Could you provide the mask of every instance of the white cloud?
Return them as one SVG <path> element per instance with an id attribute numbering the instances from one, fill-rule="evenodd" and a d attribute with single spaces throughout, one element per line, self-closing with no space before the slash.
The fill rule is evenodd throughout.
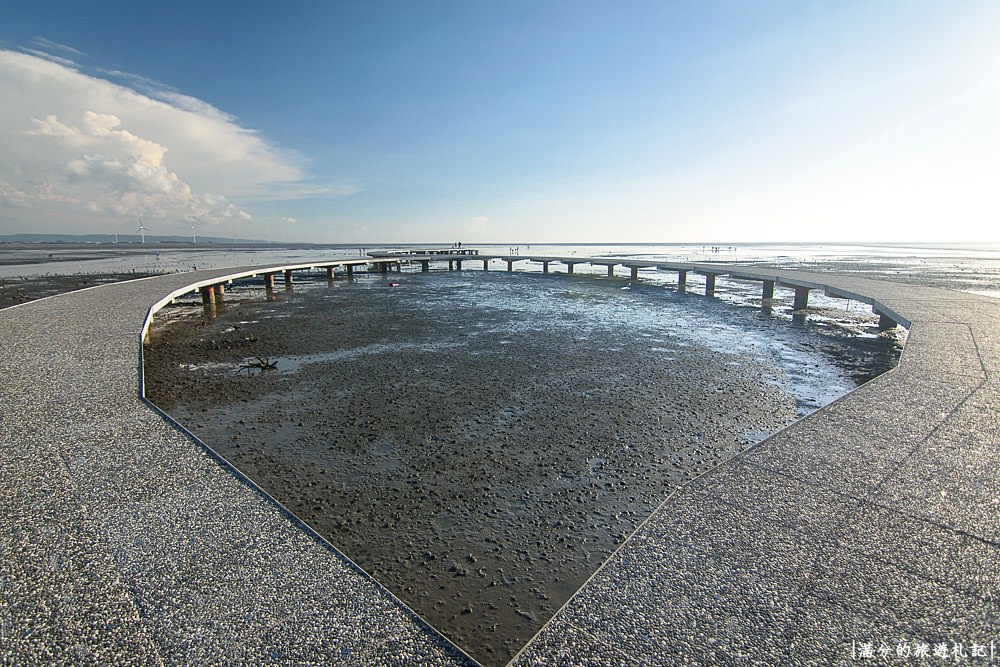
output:
<path id="1" fill-rule="evenodd" d="M 36 230 L 57 224 L 65 231 L 88 231 L 132 225 L 137 218 L 162 220 L 161 233 L 170 233 L 169 225 L 211 224 L 251 220 L 251 214 L 233 202 L 241 200 L 282 200 L 305 196 L 336 196 L 357 191 L 348 186 L 319 186 L 309 183 L 299 155 L 273 147 L 259 133 L 241 126 L 234 117 L 201 100 L 159 87 L 149 80 L 117 73 L 129 86 L 86 74 L 63 57 L 0 50 L 0 167 L 0 203 L 19 212 L 6 218 L 5 226 Z"/>
<path id="2" fill-rule="evenodd" d="M 42 59 L 50 61 L 71 69 L 76 69 L 76 63 L 69 59 L 58 56 L 35 49 L 28 49 L 24 52 Z"/>
<path id="3" fill-rule="evenodd" d="M 42 37 L 37 37 L 32 40 L 35 45 L 49 53 L 56 51 L 60 51 L 67 54 L 72 57 L 83 56 L 86 54 L 70 46 Z"/>

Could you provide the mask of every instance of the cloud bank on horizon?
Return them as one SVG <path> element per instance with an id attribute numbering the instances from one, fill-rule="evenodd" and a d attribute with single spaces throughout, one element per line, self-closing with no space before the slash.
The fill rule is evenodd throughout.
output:
<path id="1" fill-rule="evenodd" d="M 193 224 L 229 236 L 242 235 L 259 228 L 252 224 L 254 215 L 233 200 L 291 199 L 315 191 L 308 183 L 301 155 L 271 146 L 260 134 L 242 127 L 235 118 L 206 103 L 142 81 L 145 92 L 82 71 L 72 60 L 33 49 L 31 53 L 0 49 L 0 97 L 8 101 L 0 107 L 0 198 L 5 228 L 11 231 L 61 231 L 71 233 L 110 232 L 134 233 L 141 220 L 153 234 L 184 234 Z"/>
<path id="2" fill-rule="evenodd" d="M 562 0 L 502 3 L 316 3 L 276 10 L 220 3 L 122 4 L 111 21 L 82 20 L 87 8 L 56 0 L 62 12 L 47 12 L 34 2 L 11 0 L 0 19 L 0 232 L 134 233 L 141 219 L 151 234 L 200 234 L 321 242 L 738 242 L 743 241 L 1000 242 L 1000 47 L 1000 6 L 987 0 L 890 2 L 846 0 L 842 3 L 673 3 L 630 1 L 618 6 Z"/>

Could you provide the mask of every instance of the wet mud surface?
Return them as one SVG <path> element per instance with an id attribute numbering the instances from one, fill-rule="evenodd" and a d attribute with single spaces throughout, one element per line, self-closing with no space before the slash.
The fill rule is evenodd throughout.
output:
<path id="1" fill-rule="evenodd" d="M 848 259 L 828 259 L 813 261 L 789 258 L 782 261 L 760 262 L 746 262 L 746 266 L 759 266 L 763 268 L 776 265 L 780 267 L 808 271 L 836 273 L 840 275 L 888 281 L 928 287 L 966 291 L 977 291 L 986 290 L 995 292 L 1000 290 L 1000 264 L 996 260 L 947 257 L 914 258 L 910 257 L 876 257 L 867 256 Z"/>
<path id="2" fill-rule="evenodd" d="M 896 362 L 894 341 L 873 337 L 860 340 L 789 323 L 699 297 L 655 288 L 622 289 L 623 281 L 576 277 L 431 272 L 382 278 L 375 276 L 275 291 L 272 302 L 262 289 L 231 291 L 213 321 L 198 315 L 200 307 L 177 306 L 156 320 L 144 357 L 148 396 L 315 529 L 470 654 L 487 665 L 504 664 L 674 488 Z"/>

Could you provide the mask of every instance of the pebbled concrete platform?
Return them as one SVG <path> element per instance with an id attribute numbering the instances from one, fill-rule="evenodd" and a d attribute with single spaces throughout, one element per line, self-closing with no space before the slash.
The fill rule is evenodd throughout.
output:
<path id="1" fill-rule="evenodd" d="M 386 591 L 146 405 L 138 396 L 139 332 L 149 306 L 170 291 L 192 282 L 192 273 L 117 284 L 58 296 L 0 311 L 0 619 L 0 663 L 14 665 L 83 664 L 185 664 L 258 665 L 262 664 L 451 665 L 474 664 Z"/>
<path id="2" fill-rule="evenodd" d="M 912 324 L 900 366 L 696 480 L 667 500 L 513 661 L 517 664 L 828 664 L 875 661 L 884 646 L 891 660 L 916 660 L 921 650 L 965 653 L 970 665 L 1000 661 L 1000 477 L 1000 301 L 968 294 L 793 271 L 767 271 L 780 282 L 818 285 L 875 299 L 882 309 Z M 262 493 L 138 399 L 139 332 L 148 307 L 173 290 L 235 272 L 224 270 L 159 277 L 67 294 L 0 311 L 0 656 L 2 664 L 471 664 L 466 656 Z M 714 274 L 760 275 L 760 269 L 711 265 Z"/>
<path id="3" fill-rule="evenodd" d="M 699 478 L 668 499 L 514 659 L 513 664 L 659 665 L 780 664 L 813 665 L 887 663 L 943 659 L 964 664 L 1000 663 L 1000 316 L 1000 301 L 964 293 L 789 271 L 777 276 L 868 296 L 910 322 L 910 333 L 898 367 L 755 446 L 752 450 Z"/>

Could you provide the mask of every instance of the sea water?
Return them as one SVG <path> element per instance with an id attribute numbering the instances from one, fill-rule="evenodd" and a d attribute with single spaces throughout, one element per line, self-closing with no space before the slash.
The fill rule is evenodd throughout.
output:
<path id="1" fill-rule="evenodd" d="M 834 270 L 850 265 L 873 277 L 926 284 L 1000 297 L 1000 246 L 965 244 L 940 245 L 835 244 L 527 244 L 470 244 L 483 254 L 585 257 L 616 257 L 662 261 L 745 263 L 814 270 Z M 155 244 L 96 245 L 91 249 L 53 247 L 44 251 L 36 249 L 10 250 L 0 247 L 0 278 L 75 273 L 159 272 L 168 273 L 233 266 L 257 266 L 328 261 L 345 258 L 361 259 L 369 252 L 394 248 L 449 247 L 425 245 L 337 245 L 291 248 L 262 247 L 258 249 L 218 246 L 194 249 L 158 249 Z M 522 261 L 514 264 L 515 271 L 541 272 L 541 264 Z M 606 273 L 606 267 L 580 264 L 574 268 L 577 273 Z M 551 264 L 550 271 L 566 271 L 564 266 Z M 478 262 L 470 259 L 463 268 L 476 268 Z"/>

